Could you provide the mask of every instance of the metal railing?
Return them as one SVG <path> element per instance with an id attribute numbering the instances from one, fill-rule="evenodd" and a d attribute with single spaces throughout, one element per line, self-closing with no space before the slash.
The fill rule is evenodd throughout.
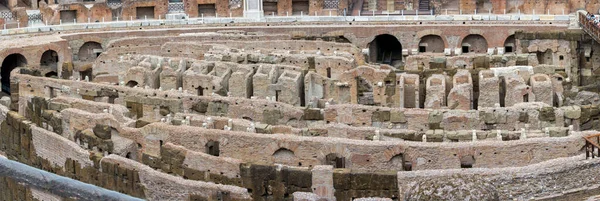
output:
<path id="1" fill-rule="evenodd" d="M 0 18 L 2 18 L 6 21 L 14 20 L 14 17 L 12 11 L 0 11 Z"/>
<path id="2" fill-rule="evenodd" d="M 418 15 L 406 16 L 397 15 L 353 16 L 341 16 L 332 14 L 320 15 L 316 12 L 311 15 L 305 15 L 295 16 L 289 15 L 285 16 L 271 15 L 266 15 L 262 17 L 223 17 L 221 16 L 217 17 L 179 18 L 173 19 L 163 15 L 150 17 L 142 19 L 136 19 L 132 17 L 128 19 L 123 19 L 117 18 L 113 21 L 104 21 L 104 19 L 93 22 L 88 19 L 88 23 L 82 22 L 66 22 L 56 25 L 49 25 L 48 22 L 35 23 L 31 23 L 26 27 L 22 27 L 12 28 L 4 26 L 4 28 L 0 27 L 0 33 L 4 35 L 56 31 L 85 29 L 108 28 L 116 28 L 170 25 L 220 24 L 225 23 L 254 23 L 261 22 L 265 23 L 308 22 L 350 22 L 354 21 L 361 22 L 397 22 L 400 24 L 413 24 L 417 22 L 423 22 L 447 24 L 463 24 L 470 21 L 476 24 L 486 23 L 484 21 L 494 24 L 509 22 L 513 24 L 547 23 L 545 21 L 569 23 L 570 17 L 566 15 L 545 15 L 541 16 L 529 15 Z"/>
<path id="3" fill-rule="evenodd" d="M 184 3 L 182 2 L 169 2 L 168 5 L 168 13 L 183 13 L 185 12 L 184 7 Z"/>
<path id="4" fill-rule="evenodd" d="M 595 158 L 596 156 L 600 156 L 600 133 L 598 134 L 592 135 L 584 137 L 585 141 L 586 141 L 585 145 L 586 155 L 586 159 L 590 158 Z"/>
<path id="5" fill-rule="evenodd" d="M 14 161 L 1 157 L 0 158 L 0 177 L 8 177 L 26 186 L 42 190 L 51 194 L 66 198 L 73 198 L 76 200 L 128 200 L 136 201 L 141 199 L 130 196 L 79 181 L 51 173 Z M 9 190 L 7 189 L 0 189 L 0 192 L 4 192 L 1 190 Z"/>
<path id="6" fill-rule="evenodd" d="M 588 13 L 581 12 L 577 12 L 579 13 L 579 22 L 584 31 L 588 34 L 595 40 L 599 43 L 600 43 L 600 24 L 596 24 L 593 20 L 594 19 L 588 19 Z"/>

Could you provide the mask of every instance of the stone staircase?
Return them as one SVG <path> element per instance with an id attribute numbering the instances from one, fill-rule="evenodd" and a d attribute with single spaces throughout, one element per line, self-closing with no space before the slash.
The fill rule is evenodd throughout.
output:
<path id="1" fill-rule="evenodd" d="M 582 29 L 598 43 L 600 43 L 600 27 L 599 27 L 591 20 L 587 19 L 586 13 L 582 12 L 578 12 L 579 18 L 579 23 Z"/>

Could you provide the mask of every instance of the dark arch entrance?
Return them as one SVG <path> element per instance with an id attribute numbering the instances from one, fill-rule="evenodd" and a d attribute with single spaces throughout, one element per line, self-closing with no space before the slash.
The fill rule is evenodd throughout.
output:
<path id="1" fill-rule="evenodd" d="M 325 165 L 331 165 L 335 168 L 346 168 L 346 158 L 336 153 L 331 153 L 325 156 Z"/>
<path id="2" fill-rule="evenodd" d="M 17 53 L 10 55 L 6 57 L 2 63 L 1 70 L 0 69 L 1 77 L 0 79 L 2 84 L 2 91 L 8 93 L 10 93 L 10 73 L 14 68 L 18 67 L 22 67 L 26 66 L 27 62 L 26 58 L 22 55 Z"/>
<path id="3" fill-rule="evenodd" d="M 205 144 L 205 153 L 209 154 L 213 156 L 218 156 L 220 155 L 219 142 L 217 141 L 213 141 L 211 140 Z"/>
<path id="4" fill-rule="evenodd" d="M 516 42 L 515 37 L 513 34 L 506 39 L 504 43 L 505 53 L 511 53 L 516 52 Z"/>
<path id="5" fill-rule="evenodd" d="M 488 45 L 487 41 L 486 40 L 483 36 L 476 34 L 472 34 L 465 37 L 462 42 L 462 53 L 487 53 Z"/>
<path id="6" fill-rule="evenodd" d="M 296 165 L 296 158 L 294 152 L 288 149 L 284 148 L 281 148 L 279 149 L 273 153 L 273 162 L 275 163 L 287 165 L 292 166 Z"/>
<path id="7" fill-rule="evenodd" d="M 436 35 L 427 35 L 422 37 L 419 43 L 419 52 L 426 52 L 439 53 L 443 53 L 445 47 L 443 39 L 440 36 Z"/>
<path id="8" fill-rule="evenodd" d="M 42 55 L 40 61 L 40 65 L 44 67 L 51 67 L 56 68 L 59 59 L 58 54 L 56 51 L 52 50 L 46 50 Z"/>
<path id="9" fill-rule="evenodd" d="M 95 42 L 91 41 L 88 41 L 81 46 L 78 52 L 78 58 L 80 61 L 91 62 L 93 61 L 102 53 L 103 49 L 100 43 Z"/>
<path id="10" fill-rule="evenodd" d="M 396 37 L 388 34 L 384 34 L 382 35 L 378 35 L 374 40 L 369 43 L 369 58 L 371 62 L 387 64 L 393 65 L 398 62 L 402 62 L 402 46 Z"/>

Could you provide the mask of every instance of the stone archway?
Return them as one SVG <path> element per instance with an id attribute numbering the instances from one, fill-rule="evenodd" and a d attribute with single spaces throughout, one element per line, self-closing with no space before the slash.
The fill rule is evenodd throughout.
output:
<path id="1" fill-rule="evenodd" d="M 279 148 L 278 150 L 273 153 L 272 158 L 273 156 L 273 161 L 274 163 L 286 165 L 291 166 L 295 166 L 296 164 L 296 157 L 293 151 L 290 150 L 285 148 Z"/>
<path id="2" fill-rule="evenodd" d="M 17 67 L 23 67 L 27 65 L 27 61 L 25 57 L 21 54 L 17 53 L 8 55 L 4 60 L 3 60 L 0 72 L 1 72 L 1 78 L 2 90 L 3 92 L 10 93 L 10 74 L 13 69 Z"/>
<path id="3" fill-rule="evenodd" d="M 327 155 L 326 154 L 324 166 L 325 165 L 331 165 L 335 168 L 346 168 L 346 158 L 336 153 L 331 153 Z"/>
<path id="4" fill-rule="evenodd" d="M 517 49 L 515 37 L 514 35 L 510 35 L 505 41 L 504 43 L 505 53 L 512 53 L 516 52 L 516 47 Z"/>
<path id="5" fill-rule="evenodd" d="M 209 140 L 205 145 L 205 153 L 206 153 L 213 156 L 219 156 L 220 154 L 219 141 L 215 141 Z"/>
<path id="6" fill-rule="evenodd" d="M 42 55 L 40 59 L 40 65 L 43 69 L 44 67 L 48 68 L 51 68 L 56 69 L 59 59 L 58 53 L 56 51 L 52 50 L 46 50 Z"/>
<path id="7" fill-rule="evenodd" d="M 88 41 L 81 46 L 78 52 L 78 57 L 79 61 L 90 62 L 92 62 L 102 53 L 103 49 L 101 44 L 97 42 L 92 41 Z"/>
<path id="8" fill-rule="evenodd" d="M 419 43 L 419 52 L 444 53 L 445 45 L 443 39 L 438 35 L 427 35 L 422 37 Z"/>
<path id="9" fill-rule="evenodd" d="M 375 39 L 369 43 L 369 58 L 370 62 L 379 63 L 389 64 L 395 66 L 394 64 L 402 61 L 402 46 L 398 39 L 395 36 L 387 34 L 383 34 L 375 37 Z"/>
<path id="10" fill-rule="evenodd" d="M 470 34 L 463 39 L 461 44 L 462 48 L 462 53 L 487 53 L 488 48 L 488 44 L 486 39 L 482 36 L 478 34 Z"/>

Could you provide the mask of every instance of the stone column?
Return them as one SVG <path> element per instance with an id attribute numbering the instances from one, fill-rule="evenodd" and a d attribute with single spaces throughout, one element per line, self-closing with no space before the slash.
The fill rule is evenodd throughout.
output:
<path id="1" fill-rule="evenodd" d="M 316 165 L 312 170 L 312 188 L 314 193 L 322 199 L 328 200 L 335 200 L 334 194 L 335 190 L 333 186 L 333 166 L 325 165 Z"/>
<path id="2" fill-rule="evenodd" d="M 447 99 L 448 103 L 448 107 L 451 109 L 455 109 L 468 110 L 473 108 L 473 83 L 472 78 L 468 70 L 459 70 L 455 75 L 453 79 L 453 87 L 450 92 Z"/>
<path id="3" fill-rule="evenodd" d="M 534 74 L 530 79 L 531 89 L 532 87 L 532 92 L 535 96 L 535 102 L 542 102 L 547 104 L 551 106 L 553 106 L 553 94 L 554 96 L 552 82 L 549 76 L 545 74 Z"/>
<path id="4" fill-rule="evenodd" d="M 397 98 L 399 107 L 404 108 L 419 108 L 419 75 L 415 74 L 401 74 L 397 78 L 398 82 L 396 87 L 398 88 L 398 94 Z"/>
<path id="5" fill-rule="evenodd" d="M 527 85 L 526 85 L 524 80 L 521 76 L 515 75 L 505 75 L 505 81 L 506 85 L 505 87 L 506 91 L 505 100 L 505 107 L 510 107 L 518 103 L 527 102 L 530 100 L 535 100 L 535 97 L 533 93 L 531 93 L 531 88 Z"/>
<path id="6" fill-rule="evenodd" d="M 479 89 L 478 107 L 494 107 L 500 103 L 500 81 L 498 77 L 495 77 L 493 71 L 489 70 L 483 70 L 479 72 Z"/>
<path id="7" fill-rule="evenodd" d="M 427 79 L 426 88 L 426 97 L 425 101 L 424 108 L 427 108 L 438 109 L 446 105 L 446 85 L 445 80 L 446 82 L 444 75 L 439 74 L 435 74 L 433 75 Z"/>

